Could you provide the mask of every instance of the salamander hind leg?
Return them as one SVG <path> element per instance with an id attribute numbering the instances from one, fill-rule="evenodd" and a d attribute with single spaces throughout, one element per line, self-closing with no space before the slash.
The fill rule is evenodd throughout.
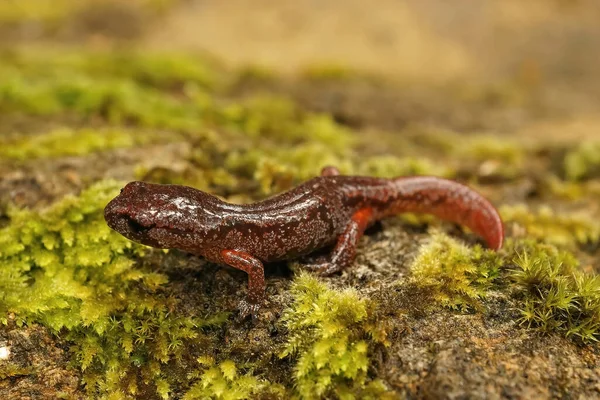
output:
<path id="1" fill-rule="evenodd" d="M 340 172 L 338 168 L 334 166 L 326 166 L 322 168 L 321 172 L 321 176 L 335 176 L 340 175 Z"/>
<path id="2" fill-rule="evenodd" d="M 248 292 L 247 299 L 241 301 L 239 306 L 240 316 L 244 317 L 251 315 L 254 319 L 265 298 L 265 286 L 264 267 L 260 260 L 247 253 L 233 250 L 224 250 L 221 254 L 225 263 L 248 274 Z"/>
<path id="3" fill-rule="evenodd" d="M 317 272 L 322 275 L 329 275 L 339 271 L 350 265 L 354 260 L 356 252 L 356 247 L 366 228 L 371 220 L 372 214 L 372 209 L 368 208 L 364 208 L 354 213 L 350 221 L 338 239 L 328 261 L 320 263 L 304 265 L 306 268 Z"/>

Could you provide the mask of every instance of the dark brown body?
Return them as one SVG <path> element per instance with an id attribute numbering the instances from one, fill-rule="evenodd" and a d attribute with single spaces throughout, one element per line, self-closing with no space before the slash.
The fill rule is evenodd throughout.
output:
<path id="1" fill-rule="evenodd" d="M 432 177 L 412 177 L 389 179 L 366 177 L 340 176 L 334 168 L 326 168 L 323 176 L 312 179 L 287 192 L 254 204 L 236 205 L 225 202 L 211 195 L 192 188 L 175 185 L 160 185 L 137 182 L 130 183 L 105 208 L 105 218 L 111 227 L 130 239 L 154 247 L 179 249 L 202 256 L 213 262 L 228 264 L 249 273 L 249 312 L 254 312 L 264 295 L 264 275 L 262 263 L 295 258 L 336 242 L 336 246 L 329 262 L 312 267 L 324 273 L 332 273 L 348 265 L 353 260 L 356 244 L 366 227 L 376 220 L 402 212 L 422 212 L 465 225 L 483 237 L 491 248 L 501 248 L 503 237 L 503 226 L 497 211 L 488 201 L 468 187 L 453 181 Z"/>

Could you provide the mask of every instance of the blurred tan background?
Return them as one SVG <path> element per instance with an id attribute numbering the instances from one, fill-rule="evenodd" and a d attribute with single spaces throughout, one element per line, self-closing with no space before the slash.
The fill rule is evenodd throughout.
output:
<path id="1" fill-rule="evenodd" d="M 160 49 L 207 50 L 233 65 L 259 64 L 285 72 L 294 72 L 312 64 L 328 63 L 384 75 L 400 82 L 428 86 L 456 82 L 477 84 L 485 82 L 516 83 L 542 98 L 544 109 L 555 115 L 545 115 L 542 125 L 530 125 L 519 134 L 539 135 L 571 140 L 600 136 L 600 78 L 600 1 L 570 0 L 456 0 L 381 0 L 372 2 L 357 0 L 285 0 L 281 1 L 205 0 L 184 2 L 170 12 L 162 24 L 145 32 L 145 45 Z"/>
<path id="2" fill-rule="evenodd" d="M 553 77 L 572 79 L 575 83 L 593 75 L 600 64 L 600 1 L 519 0 L 459 0 L 455 1 L 433 0 L 382 0 L 371 2 L 360 0 L 319 0 L 281 1 L 205 0 L 186 2 L 172 12 L 161 26 L 146 33 L 149 45 L 162 48 L 206 49 L 236 64 L 258 63 L 286 70 L 317 62 L 325 61 L 388 74 L 406 79 L 424 79 L 433 82 L 465 76 L 490 77 L 513 73 L 534 73 L 536 68 Z"/>
<path id="3" fill-rule="evenodd" d="M 378 74 L 405 85 L 432 87 L 455 84 L 461 87 L 463 98 L 469 85 L 494 84 L 504 87 L 517 84 L 520 93 L 534 99 L 543 117 L 540 126 L 530 122 L 526 129 L 515 122 L 506 132 L 530 135 L 572 140 L 600 136 L 600 78 L 600 2 L 596 0 L 455 0 L 381 0 L 372 2 L 357 0 L 252 0 L 134 0 L 130 1 L 108 0 L 26 0 L 5 0 L 0 7 L 0 36 L 5 44 L 46 42 L 103 47 L 113 45 L 131 45 L 154 50 L 208 52 L 232 66 L 256 65 L 271 68 L 282 73 L 293 73 L 316 64 L 337 65 L 364 72 Z M 501 96 L 515 95 L 502 88 Z M 516 112 L 512 120 L 519 120 Z"/>

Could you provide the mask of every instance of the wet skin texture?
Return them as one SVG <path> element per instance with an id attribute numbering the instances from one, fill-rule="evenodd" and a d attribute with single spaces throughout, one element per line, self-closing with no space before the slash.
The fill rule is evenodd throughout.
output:
<path id="1" fill-rule="evenodd" d="M 483 237 L 489 247 L 496 250 L 502 247 L 504 229 L 499 214 L 489 201 L 473 190 L 454 181 L 433 177 L 402 177 L 390 179 L 339 175 L 337 168 L 325 167 L 321 176 L 312 179 L 289 191 L 253 204 L 241 205 L 230 204 L 197 189 L 178 185 L 162 185 L 131 181 L 105 208 L 105 219 L 110 227 L 131 240 L 157 248 L 174 248 L 202 256 L 212 262 L 229 265 L 248 273 L 248 298 L 240 306 L 242 314 L 255 314 L 265 297 L 265 284 L 263 263 L 291 259 L 307 254 L 334 243 L 333 251 L 326 262 L 307 266 L 324 274 L 329 274 L 339 271 L 352 263 L 358 241 L 367 227 L 379 219 L 404 212 L 412 212 L 432 214 L 442 219 L 464 225 Z"/>

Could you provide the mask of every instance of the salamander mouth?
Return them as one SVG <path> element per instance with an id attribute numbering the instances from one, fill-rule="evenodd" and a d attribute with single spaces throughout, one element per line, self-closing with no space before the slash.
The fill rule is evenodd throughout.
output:
<path id="1" fill-rule="evenodd" d="M 117 207 L 113 207 L 109 204 L 105 211 L 105 220 L 110 227 L 128 239 L 138 243 L 157 248 L 167 248 L 176 241 L 178 236 L 189 236 L 192 232 L 161 224 L 161 221 L 156 221 L 136 218 L 128 213 L 127 210 L 122 210 Z"/>
<path id="2" fill-rule="evenodd" d="M 117 215 L 112 214 L 107 220 L 109 226 L 129 239 L 139 243 L 157 247 L 156 239 L 152 238 L 153 232 L 156 228 L 156 224 L 152 223 L 146 225 L 141 223 L 127 215 Z"/>
<path id="3" fill-rule="evenodd" d="M 124 219 L 128 227 L 128 230 L 133 234 L 139 237 L 143 237 L 147 235 L 149 231 L 156 227 L 156 224 L 144 225 L 127 216 L 123 216 Z"/>

